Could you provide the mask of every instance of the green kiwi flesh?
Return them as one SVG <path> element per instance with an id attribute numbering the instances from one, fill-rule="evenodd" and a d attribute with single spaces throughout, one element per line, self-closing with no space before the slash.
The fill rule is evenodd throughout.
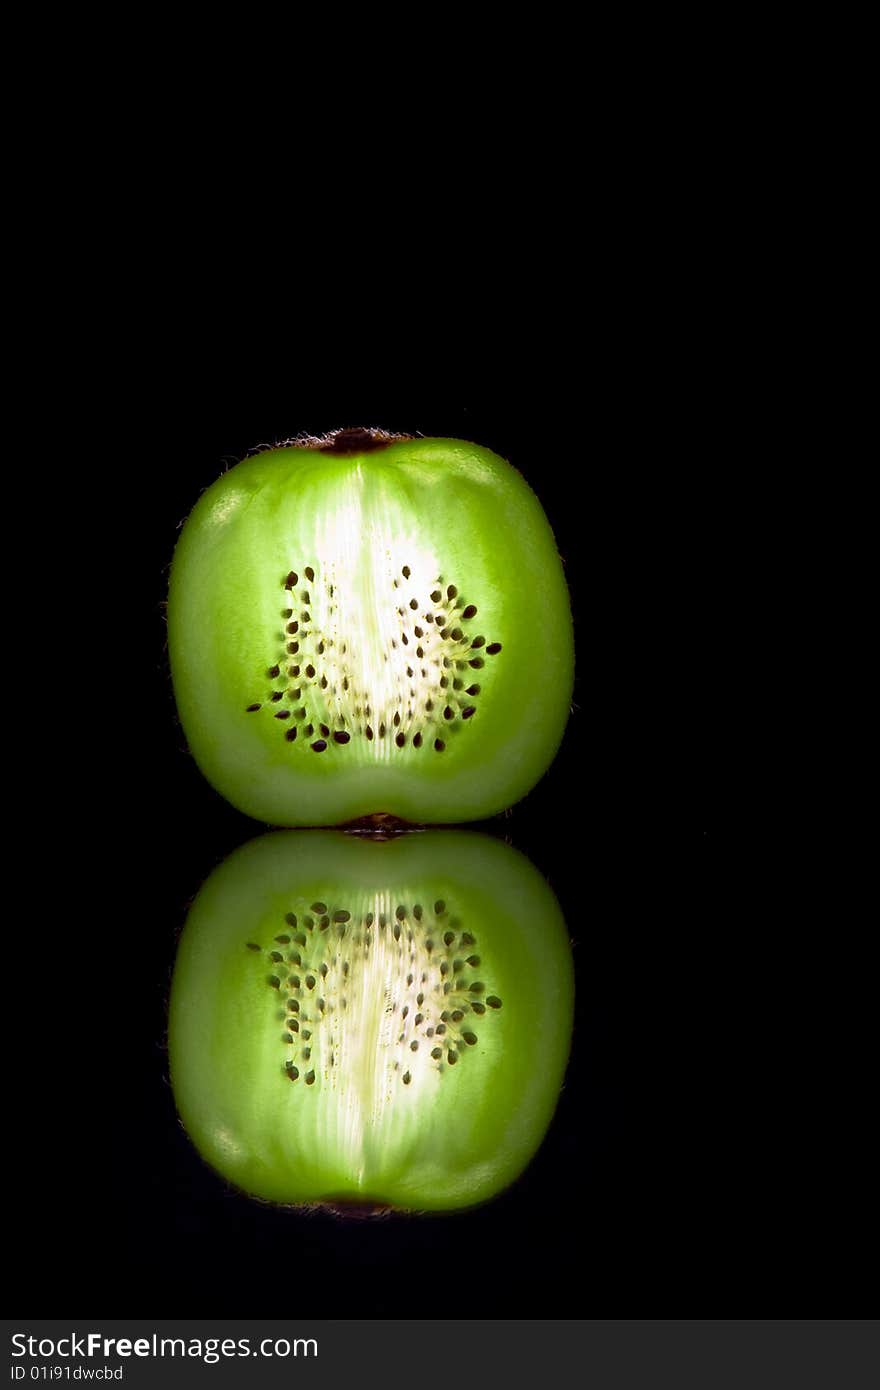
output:
<path id="1" fill-rule="evenodd" d="M 169 654 L 179 714 L 191 751 L 209 781 L 240 810 L 276 826 L 337 825 L 380 814 L 413 823 L 461 822 L 496 814 L 523 796 L 543 774 L 557 750 L 570 709 L 573 675 L 572 621 L 565 579 L 549 523 L 535 495 L 515 468 L 485 448 L 455 440 L 372 438 L 364 432 L 340 438 L 269 450 L 239 462 L 204 493 L 184 527 L 172 564 L 168 611 Z"/>
<path id="2" fill-rule="evenodd" d="M 547 884 L 523 856 L 495 839 L 460 831 L 415 832 L 379 839 L 329 830 L 266 834 L 233 854 L 207 880 L 192 907 L 180 940 L 168 1013 L 171 1082 L 181 1120 L 200 1153 L 225 1179 L 254 1196 L 278 1203 L 346 1209 L 450 1210 L 486 1200 L 515 1180 L 539 1146 L 557 1104 L 570 1044 L 574 990 L 570 946 L 558 905 Z"/>

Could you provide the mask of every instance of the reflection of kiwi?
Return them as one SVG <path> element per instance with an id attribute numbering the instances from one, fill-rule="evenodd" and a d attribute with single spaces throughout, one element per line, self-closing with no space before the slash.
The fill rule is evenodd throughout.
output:
<path id="1" fill-rule="evenodd" d="M 282 825 L 336 824 L 381 813 L 417 823 L 471 820 L 502 810 L 530 790 L 554 756 L 568 715 L 573 665 L 571 617 L 565 581 L 552 534 L 538 500 L 514 468 L 485 449 L 453 440 L 401 440 L 350 432 L 299 447 L 274 449 L 242 461 L 206 491 L 186 523 L 173 561 L 169 599 L 169 649 L 178 707 L 191 749 L 206 775 L 236 806 L 263 820 Z"/>
<path id="2" fill-rule="evenodd" d="M 180 943 L 172 987 L 169 1027 L 171 1078 L 180 1115 L 199 1151 L 220 1173 L 251 1194 L 280 1202 L 444 1210 L 464 1206 L 493 1196 L 519 1174 L 543 1137 L 556 1103 L 570 1041 L 573 981 L 569 946 L 557 904 L 546 884 L 522 856 L 499 842 L 465 832 L 426 832 L 373 841 L 329 830 L 266 835 L 235 853 L 210 877 L 195 901 Z"/>

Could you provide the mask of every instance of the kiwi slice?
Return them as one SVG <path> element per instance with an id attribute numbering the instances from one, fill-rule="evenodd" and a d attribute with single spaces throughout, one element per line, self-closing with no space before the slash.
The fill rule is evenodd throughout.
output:
<path id="1" fill-rule="evenodd" d="M 246 844 L 212 873 L 193 904 L 179 944 L 170 999 L 169 1058 L 174 1095 L 183 1124 L 200 1153 L 221 1175 L 248 1193 L 277 1203 L 427 1211 L 459 1208 L 491 1198 L 519 1175 L 541 1142 L 555 1108 L 570 1047 L 574 976 L 567 934 L 553 893 L 525 857 L 499 841 L 464 831 L 411 832 L 380 840 L 333 830 L 273 832 Z"/>
<path id="2" fill-rule="evenodd" d="M 568 593 L 551 529 L 537 499 L 515 468 L 484 448 L 450 439 L 391 439 L 376 431 L 350 431 L 250 456 L 205 492 L 184 527 L 173 561 L 168 610 L 171 668 L 180 716 L 191 750 L 208 780 L 239 809 L 275 825 L 333 825 L 381 814 L 416 823 L 471 820 L 500 812 L 528 792 L 550 764 L 564 731 L 572 693 L 573 643 Z"/>

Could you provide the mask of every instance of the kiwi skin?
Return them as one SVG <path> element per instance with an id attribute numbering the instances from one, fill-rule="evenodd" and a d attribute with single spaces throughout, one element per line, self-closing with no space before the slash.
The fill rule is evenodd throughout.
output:
<path id="1" fill-rule="evenodd" d="M 257 451 L 261 453 L 269 451 L 269 447 L 279 448 L 290 447 L 311 449 L 338 454 L 360 454 L 378 451 L 394 443 L 412 440 L 414 436 L 373 427 L 350 427 L 332 430 L 320 436 L 301 435 Z"/>
<path id="2" fill-rule="evenodd" d="M 326 1210 L 347 1220 L 391 1212 L 441 1212 L 476 1205 L 498 1194 L 520 1174 L 542 1140 L 558 1100 L 570 1043 L 574 979 L 567 933 L 552 891 L 524 857 L 500 841 L 462 831 L 415 832 L 376 839 L 329 830 L 266 834 L 237 851 L 212 874 L 194 901 L 179 944 L 169 1008 L 169 1061 L 173 1091 L 182 1123 L 205 1161 L 232 1185 L 259 1199 L 292 1207 Z M 433 1057 L 442 1010 L 449 1012 L 442 1043 L 455 1061 Z M 278 1016 L 294 1002 L 299 1030 L 289 1034 Z M 352 1011 L 344 1015 L 337 986 L 344 978 L 351 987 Z M 337 937 L 307 908 L 324 904 Z M 372 942 L 363 949 L 367 903 L 374 914 Z M 333 958 L 344 955 L 350 969 L 345 978 Z M 325 989 L 324 1012 L 316 1012 L 317 988 Z M 414 992 L 423 990 L 426 1000 L 415 1015 Z M 269 982 L 290 971 L 282 991 Z M 413 1004 L 404 1024 L 404 999 Z M 466 965 L 465 949 L 478 965 Z"/>
<path id="3" fill-rule="evenodd" d="M 522 476 L 495 453 L 458 440 L 374 438 L 375 432 L 348 432 L 253 455 L 230 470 L 204 493 L 184 526 L 172 564 L 168 611 L 169 658 L 180 719 L 192 754 L 210 783 L 244 813 L 274 825 L 339 825 L 381 813 L 411 824 L 459 823 L 500 813 L 527 793 L 555 757 L 570 710 L 574 661 L 571 614 L 564 574 L 547 518 Z"/>

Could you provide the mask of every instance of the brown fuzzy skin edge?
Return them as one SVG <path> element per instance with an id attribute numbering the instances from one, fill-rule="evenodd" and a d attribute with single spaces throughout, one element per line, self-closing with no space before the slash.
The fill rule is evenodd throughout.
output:
<path id="1" fill-rule="evenodd" d="M 275 448 L 293 447 L 312 449 L 340 454 L 371 452 L 415 437 L 411 435 L 392 432 L 377 427 L 338 428 L 320 436 L 304 434 L 282 441 L 270 447 Z"/>

